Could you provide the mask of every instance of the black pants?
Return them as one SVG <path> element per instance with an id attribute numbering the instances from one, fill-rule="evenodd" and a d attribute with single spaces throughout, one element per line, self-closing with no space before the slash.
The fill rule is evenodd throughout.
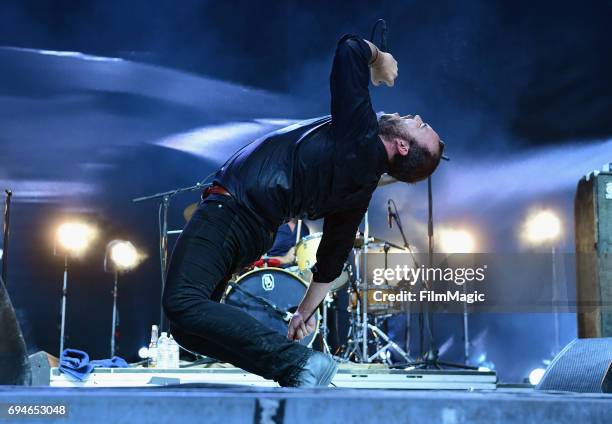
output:
<path id="1" fill-rule="evenodd" d="M 307 360 L 310 350 L 267 327 L 239 308 L 219 303 L 228 281 L 234 271 L 255 261 L 271 246 L 272 236 L 259 222 L 256 218 L 229 196 L 213 195 L 206 198 L 200 205 L 178 239 L 170 260 L 163 298 L 164 310 L 171 323 L 171 331 L 178 343 L 190 350 L 227 362 L 268 379 L 276 380 L 282 384 L 294 377 L 299 367 Z"/>

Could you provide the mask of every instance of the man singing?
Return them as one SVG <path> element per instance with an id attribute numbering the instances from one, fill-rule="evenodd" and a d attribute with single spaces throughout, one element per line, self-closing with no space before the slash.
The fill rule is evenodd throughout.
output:
<path id="1" fill-rule="evenodd" d="M 398 73 L 397 63 L 391 54 L 380 51 L 371 42 L 347 34 L 338 42 L 330 78 L 331 116 L 304 121 L 279 130 L 251 143 L 236 153 L 220 168 L 197 210 L 186 226 L 175 246 L 169 266 L 163 302 L 175 338 L 184 347 L 239 367 L 288 387 L 328 386 L 338 368 L 331 357 L 311 350 L 296 342 L 311 333 L 315 326 L 314 312 L 327 293 L 329 285 L 340 273 L 354 241 L 356 232 L 381 175 L 387 173 L 403 182 L 414 182 L 424 179 L 436 169 L 442 154 L 443 145 L 435 131 L 418 116 L 382 115 L 379 120 L 373 110 L 368 89 L 370 78 L 375 86 L 384 83 L 391 88 Z M 290 323 L 287 338 L 265 326 L 242 310 L 219 302 L 233 271 L 256 260 L 271 247 L 275 229 L 287 218 L 324 219 L 323 236 L 318 250 L 311 283 Z"/>

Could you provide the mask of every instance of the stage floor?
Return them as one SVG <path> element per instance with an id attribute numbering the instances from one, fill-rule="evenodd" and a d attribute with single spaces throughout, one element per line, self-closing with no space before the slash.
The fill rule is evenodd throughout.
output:
<path id="1" fill-rule="evenodd" d="M 612 416 L 612 395 L 597 395 L 539 392 L 529 389 L 499 387 L 495 390 L 468 391 L 356 389 L 339 388 L 319 389 L 290 389 L 228 385 L 188 384 L 177 386 L 134 388 L 86 388 L 18 387 L 0 386 L 0 421 L 9 417 L 7 411 L 8 405 L 66 405 L 68 416 L 54 418 L 47 416 L 39 421 L 30 416 L 20 422 L 66 423 L 67 421 L 92 424 L 125 423 L 251 423 L 344 423 L 442 423 L 446 424 L 465 423 L 483 424 L 504 423 L 571 424 L 594 423 L 609 423 Z"/>
<path id="2" fill-rule="evenodd" d="M 97 368 L 83 381 L 78 381 L 54 368 L 50 370 L 50 385 L 54 387 L 143 387 L 155 385 L 161 386 L 191 383 L 218 384 L 229 384 L 262 387 L 279 387 L 276 383 L 227 364 L 214 364 L 210 366 L 166 369 L 152 368 Z M 495 371 L 451 370 L 392 369 L 380 364 L 361 364 L 347 363 L 339 365 L 339 369 L 332 382 L 332 386 L 339 388 L 378 389 L 424 389 L 469 390 L 496 389 L 497 377 Z"/>

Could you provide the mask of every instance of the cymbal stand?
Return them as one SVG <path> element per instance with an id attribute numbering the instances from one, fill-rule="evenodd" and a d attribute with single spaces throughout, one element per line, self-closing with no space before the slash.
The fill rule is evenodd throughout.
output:
<path id="1" fill-rule="evenodd" d="M 320 328 L 320 332 L 322 344 L 323 353 L 332 354 L 328 341 L 329 332 L 328 321 L 328 310 L 329 306 L 333 300 L 331 296 L 327 294 L 323 302 L 321 307 L 322 311 L 322 316 Z"/>
<path id="2" fill-rule="evenodd" d="M 412 361 L 408 354 L 385 333 L 378 327 L 376 325 L 368 324 L 368 327 L 372 332 L 374 336 L 377 340 L 380 339 L 386 344 L 379 346 L 377 346 L 378 348 L 376 352 L 368 358 L 368 362 L 372 362 L 376 357 L 380 357 L 380 359 L 390 365 L 392 364 L 390 356 L 385 354 L 388 350 L 392 349 L 396 351 L 406 362 Z"/>
<path id="3" fill-rule="evenodd" d="M 363 246 L 359 249 L 355 249 L 356 283 L 353 288 L 356 292 L 358 300 L 356 311 L 351 314 L 351 325 L 349 329 L 347 348 L 344 357 L 347 359 L 354 355 L 357 361 L 361 363 L 369 363 L 380 357 L 383 361 L 388 361 L 388 357 L 382 353 L 392 348 L 407 362 L 412 361 L 408 354 L 389 338 L 387 334 L 378 327 L 375 323 L 371 325 L 368 313 L 368 281 L 367 262 L 369 239 L 369 227 L 368 214 L 367 210 L 365 215 L 364 240 Z M 377 344 L 381 339 L 384 343 L 376 346 L 376 352 L 370 356 L 368 355 L 370 340 L 370 331 Z M 385 267 L 387 263 L 388 247 L 385 250 Z"/>
<path id="4" fill-rule="evenodd" d="M 354 293 L 357 299 L 357 303 L 355 308 L 350 310 L 349 322 L 349 330 L 347 336 L 347 341 L 343 356 L 343 359 L 348 361 L 354 358 L 356 362 L 362 362 L 363 355 L 361 350 L 360 339 L 361 320 L 360 322 L 361 300 L 358 288 L 361 273 L 360 268 L 360 257 L 358 248 L 353 249 L 355 261 L 355 280 L 351 280 L 349 284 L 349 303 L 353 293 Z"/>
<path id="5" fill-rule="evenodd" d="M 361 292 L 361 320 L 362 332 L 361 337 L 362 349 L 361 363 L 368 362 L 368 305 L 368 282 L 367 261 L 369 238 L 369 214 L 367 210 L 364 216 L 364 243 L 362 248 L 363 254 L 363 275 L 360 288 Z"/>

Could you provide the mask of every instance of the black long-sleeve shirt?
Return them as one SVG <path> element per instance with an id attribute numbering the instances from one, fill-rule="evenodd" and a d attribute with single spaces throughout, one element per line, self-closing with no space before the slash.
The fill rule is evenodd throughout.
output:
<path id="1" fill-rule="evenodd" d="M 356 232 L 380 177 L 388 168 L 387 153 L 378 135 L 378 121 L 372 107 L 368 89 L 370 72 L 368 64 L 371 59 L 371 50 L 363 40 L 355 36 L 346 35 L 338 42 L 330 78 L 331 102 L 331 115 L 304 121 L 276 131 L 249 144 L 232 156 L 217 173 L 214 181 L 225 188 L 241 203 L 254 213 L 270 231 L 274 231 L 287 217 L 317 219 L 324 218 L 323 237 L 317 252 L 317 262 L 313 268 L 313 281 L 326 283 L 334 280 L 339 274 L 353 244 Z"/>

